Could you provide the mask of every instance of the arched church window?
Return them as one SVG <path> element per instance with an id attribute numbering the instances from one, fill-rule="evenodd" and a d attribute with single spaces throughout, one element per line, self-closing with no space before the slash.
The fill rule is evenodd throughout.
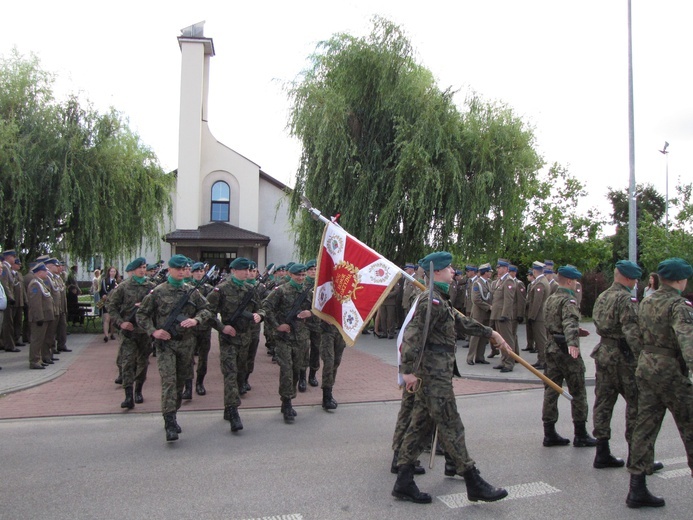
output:
<path id="1" fill-rule="evenodd" d="M 218 181 L 213 184 L 211 194 L 211 221 L 225 222 L 229 222 L 230 200 L 230 189 L 228 184 L 222 181 Z"/>

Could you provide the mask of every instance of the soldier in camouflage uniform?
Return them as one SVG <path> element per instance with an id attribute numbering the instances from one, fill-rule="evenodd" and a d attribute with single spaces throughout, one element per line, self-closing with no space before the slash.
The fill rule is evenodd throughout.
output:
<path id="1" fill-rule="evenodd" d="M 660 263 L 657 270 L 661 284 L 659 289 L 640 303 L 639 322 L 643 343 L 643 349 L 638 360 L 636 375 L 638 390 L 638 413 L 632 438 L 628 469 L 630 473 L 630 487 L 626 502 L 630 508 L 665 506 L 664 499 L 650 494 L 646 486 L 646 476 L 654 471 L 654 447 L 666 410 L 670 411 L 679 431 L 693 476 L 693 386 L 690 376 L 690 369 L 693 365 L 693 304 L 681 295 L 693 273 L 693 269 L 689 263 L 679 258 L 670 258 Z"/>
<path id="2" fill-rule="evenodd" d="M 122 340 L 119 353 L 121 361 L 122 373 L 122 383 L 125 393 L 125 399 L 121 404 L 121 408 L 132 409 L 137 404 L 143 403 L 142 388 L 146 379 L 151 349 L 151 341 L 147 333 L 137 323 L 135 319 L 136 312 L 143 299 L 155 286 L 146 276 L 146 258 L 140 257 L 128 264 L 125 269 L 129 277 L 112 291 L 106 303 L 107 310 L 110 314 L 113 325 L 122 331 Z M 133 395 L 133 383 L 135 386 Z"/>
<path id="3" fill-rule="evenodd" d="M 506 490 L 493 487 L 482 479 L 466 448 L 464 428 L 458 412 L 452 385 L 453 368 L 455 364 L 456 321 L 460 321 L 466 334 L 484 336 L 502 348 L 508 348 L 507 344 L 498 333 L 474 320 L 455 313 L 449 300 L 448 289 L 454 275 L 451 265 L 452 255 L 447 252 L 437 252 L 429 255 L 419 262 L 428 272 L 430 263 L 433 263 L 435 285 L 432 298 L 425 292 L 417 301 L 414 316 L 404 330 L 400 373 L 407 389 L 416 393 L 410 424 L 405 435 L 399 452 L 397 480 L 392 492 L 394 497 L 419 503 L 431 503 L 430 494 L 420 492 L 413 478 L 416 460 L 421 452 L 428 429 L 429 414 L 438 428 L 439 442 L 454 462 L 457 472 L 464 477 L 469 501 L 496 501 L 508 495 Z M 422 345 L 427 312 L 430 307 L 431 313 L 425 344 Z"/>
<path id="4" fill-rule="evenodd" d="M 243 384 L 243 392 L 246 393 L 252 389 L 249 380 L 250 375 L 254 372 L 255 360 L 259 344 L 260 334 L 262 328 L 261 323 L 255 323 L 254 321 L 250 323 L 250 342 L 248 350 L 247 363 L 247 370 Z M 245 281 L 255 293 L 253 297 L 259 307 L 261 302 L 268 293 L 265 284 L 259 282 L 258 277 L 259 273 L 255 262 L 251 262 L 248 279 Z"/>
<path id="5" fill-rule="evenodd" d="M 569 391 L 572 396 L 571 409 L 575 436 L 572 444 L 576 447 L 594 447 L 597 441 L 586 432 L 586 424 L 588 409 L 585 382 L 585 365 L 580 354 L 579 335 L 583 333 L 579 327 L 580 315 L 573 291 L 575 283 L 582 275 L 574 266 L 562 266 L 558 271 L 558 288 L 545 302 L 545 315 L 548 343 L 546 353 L 546 366 L 545 375 L 560 386 L 566 381 Z M 569 439 L 563 438 L 556 432 L 555 425 L 558 419 L 558 400 L 561 395 L 545 384 L 542 418 L 544 425 L 544 435 L 543 445 L 549 447 L 566 445 L 570 443 Z"/>
<path id="6" fill-rule="evenodd" d="M 280 284 L 279 281 L 283 277 L 283 273 L 285 273 L 286 269 L 284 265 L 278 265 L 265 284 L 266 293 L 262 300 Z M 274 331 L 267 326 L 263 326 L 263 333 L 265 337 L 265 345 L 267 349 L 267 354 L 272 356 L 272 361 L 276 364 L 275 349 Z"/>
<path id="7" fill-rule="evenodd" d="M 298 389 L 301 393 L 306 391 L 306 366 L 309 370 L 308 377 L 308 383 L 315 388 L 319 384 L 316 377 L 317 372 L 320 368 L 321 346 L 321 337 L 322 335 L 321 320 L 314 315 L 305 322 L 310 332 L 310 345 L 308 357 L 305 362 L 304 368 L 299 372 L 299 378 Z M 315 285 L 316 267 L 316 259 L 311 259 L 306 264 L 306 276 L 304 284 L 306 289 L 311 288 L 311 291 Z"/>
<path id="8" fill-rule="evenodd" d="M 246 393 L 244 386 L 247 370 L 248 351 L 251 339 L 251 322 L 260 323 L 265 315 L 254 295 L 253 289 L 246 281 L 250 272 L 251 261 L 246 258 L 238 257 L 230 264 L 231 274 L 226 280 L 215 287 L 208 297 L 209 304 L 214 315 L 220 315 L 213 325 L 219 332 L 221 370 L 224 382 L 224 419 L 230 421 L 231 431 L 235 432 L 244 429 L 238 411 L 241 401 L 240 396 Z"/>
<path id="9" fill-rule="evenodd" d="M 313 316 L 311 311 L 312 301 L 312 290 L 304 286 L 306 267 L 302 264 L 293 264 L 289 270 L 291 280 L 274 289 L 261 304 L 265 312 L 266 325 L 275 331 L 275 350 L 280 370 L 279 394 L 282 402 L 281 410 L 286 424 L 294 421 L 296 413 L 292 406 L 291 400 L 296 397 L 300 370 L 303 366 L 310 344 L 310 335 L 305 321 Z"/>
<path id="10" fill-rule="evenodd" d="M 624 466 L 624 461 L 611 455 L 609 445 L 611 434 L 610 425 L 615 404 L 620 393 L 626 401 L 626 422 L 625 437 L 630 448 L 637 412 L 638 393 L 635 378 L 635 369 L 642 346 L 640 330 L 638 323 L 638 308 L 637 299 L 630 294 L 643 272 L 634 262 L 619 260 L 614 271 L 614 282 L 611 287 L 598 296 L 593 309 L 593 318 L 600 341 L 590 356 L 595 359 L 596 375 L 595 398 L 593 413 L 593 434 L 597 440 L 597 448 L 593 466 L 599 468 L 620 467 Z"/>
<path id="11" fill-rule="evenodd" d="M 195 351 L 198 357 L 195 385 L 196 393 L 201 396 L 206 395 L 206 389 L 204 386 L 204 379 L 207 373 L 208 367 L 208 358 L 211 347 L 211 332 L 212 328 L 211 323 L 201 324 L 193 329 L 193 333 L 196 343 L 196 347 Z M 192 277 L 198 283 L 206 274 L 205 265 L 201 262 L 197 262 L 192 265 Z M 202 296 L 206 298 L 213 291 L 213 286 L 206 282 L 198 286 L 198 290 Z M 185 382 L 183 399 L 192 399 L 192 379 Z M 189 397 L 185 394 L 189 391 Z"/>
<path id="12" fill-rule="evenodd" d="M 181 430 L 177 422 L 176 412 L 181 406 L 184 382 L 192 376 L 192 364 L 195 341 L 193 334 L 193 328 L 212 319 L 207 302 L 197 291 L 191 291 L 191 287 L 183 282 L 186 271 L 186 266 L 190 267 L 190 261 L 182 255 L 173 255 L 168 263 L 168 275 L 167 282 L 157 286 L 144 298 L 136 315 L 137 324 L 156 340 L 158 366 L 162 387 L 161 406 L 165 423 L 166 441 L 176 441 Z M 189 299 L 177 317 L 177 322 L 170 333 L 162 328 L 176 306 L 190 292 Z"/>
<path id="13" fill-rule="evenodd" d="M 322 376 L 322 385 L 323 395 L 322 406 L 324 410 L 329 411 L 337 408 L 338 404 L 332 395 L 332 391 L 336 378 L 338 367 L 340 366 L 342 357 L 346 344 L 342 336 L 337 327 L 325 321 L 321 321 L 321 336 L 320 355 L 323 363 Z"/>

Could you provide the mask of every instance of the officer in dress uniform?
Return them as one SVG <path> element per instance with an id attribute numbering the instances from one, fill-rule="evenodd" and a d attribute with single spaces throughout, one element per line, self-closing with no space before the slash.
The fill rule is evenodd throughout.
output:
<path id="1" fill-rule="evenodd" d="M 16 250 L 7 250 L 0 255 L 3 268 L 0 276 L 0 280 L 3 284 L 7 302 L 7 307 L 4 312 L 4 319 L 1 328 L 0 340 L 2 341 L 2 346 L 6 352 L 18 352 L 21 350 L 16 347 L 14 339 L 14 322 L 15 312 L 17 305 L 15 294 L 18 281 L 16 272 L 12 267 L 17 256 Z"/>
<path id="2" fill-rule="evenodd" d="M 29 282 L 28 291 L 29 320 L 32 331 L 29 355 L 29 365 L 30 369 L 44 369 L 47 364 L 42 362 L 42 351 L 45 346 L 45 335 L 48 328 L 48 323 L 54 320 L 53 303 L 51 294 L 44 282 L 48 276 L 48 268 L 42 263 L 38 263 L 32 270 L 33 276 Z"/>
<path id="3" fill-rule="evenodd" d="M 503 338 L 513 351 L 515 350 L 515 340 L 513 330 L 513 323 L 515 320 L 516 311 L 515 307 L 516 293 L 516 285 L 514 280 L 509 274 L 509 269 L 510 263 L 505 259 L 499 258 L 496 266 L 498 277 L 492 284 L 492 299 L 490 319 L 494 328 Z M 504 373 L 512 372 L 515 364 L 514 358 L 504 351 L 501 356 L 501 360 L 500 364 L 494 367 Z"/>
<path id="4" fill-rule="evenodd" d="M 519 355 L 519 342 L 517 334 L 518 325 L 523 323 L 526 310 L 526 291 L 524 283 L 519 279 L 517 277 L 518 267 L 510 263 L 509 270 L 509 275 L 514 281 L 516 285 L 515 304 L 514 312 L 512 322 L 512 328 L 514 340 L 514 352 Z"/>
<path id="5" fill-rule="evenodd" d="M 492 298 L 492 292 L 489 284 L 489 280 L 492 274 L 492 269 L 490 263 L 479 265 L 479 276 L 475 279 L 472 289 L 472 308 L 471 317 L 480 323 L 485 326 L 489 326 L 490 322 Z M 472 366 L 476 363 L 487 364 L 484 358 L 484 354 L 487 341 L 485 337 L 481 336 L 473 335 L 470 341 L 469 350 L 467 357 L 467 363 Z M 492 351 L 488 358 L 495 357 L 496 353 L 492 346 Z"/>
<path id="6" fill-rule="evenodd" d="M 551 292 L 550 284 L 548 279 L 544 273 L 545 265 L 541 262 L 535 261 L 532 266 L 535 279 L 530 288 L 528 297 L 529 303 L 527 309 L 527 325 L 531 327 L 537 353 L 537 361 L 532 367 L 539 369 L 546 369 L 546 358 L 547 336 L 545 325 L 545 303 Z"/>
<path id="7" fill-rule="evenodd" d="M 15 299 L 16 305 L 14 313 L 14 341 L 16 347 L 25 346 L 21 339 L 24 326 L 24 321 L 25 311 L 27 307 L 27 296 L 26 289 L 21 271 L 22 263 L 19 258 L 16 258 L 12 266 L 18 283 L 15 286 Z"/>

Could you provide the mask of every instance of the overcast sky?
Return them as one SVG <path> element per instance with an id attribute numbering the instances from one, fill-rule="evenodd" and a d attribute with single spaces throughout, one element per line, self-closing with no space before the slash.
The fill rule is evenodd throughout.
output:
<path id="1" fill-rule="evenodd" d="M 37 53 L 44 68 L 59 75 L 57 95 L 78 90 L 102 112 L 113 106 L 128 117 L 131 126 L 154 151 L 167 171 L 176 168 L 181 53 L 176 39 L 182 28 L 205 19 L 205 36 L 213 38 L 216 54 L 211 63 L 209 128 L 218 140 L 261 166 L 266 173 L 291 186 L 301 152 L 297 142 L 289 138 L 286 126 L 289 103 L 281 85 L 299 75 L 316 43 L 340 31 L 359 36 L 369 33 L 372 15 L 379 14 L 400 25 L 409 36 L 420 63 L 432 71 L 442 89 L 453 87 L 460 107 L 470 89 L 487 99 L 504 102 L 535 128 L 538 149 L 547 163 L 560 162 L 587 185 L 590 202 L 607 214 L 610 208 L 604 196 L 609 186 L 623 190 L 629 183 L 627 79 L 627 0 L 580 0 L 413 1 L 405 0 L 263 2 L 127 0 L 108 2 L 67 0 L 60 2 L 37 1 L 3 4 L 3 28 L 0 34 L 0 53 L 6 56 L 14 46 L 23 54 Z M 693 3 L 689 0 L 633 1 L 633 37 L 636 181 L 653 183 L 664 195 L 666 163 L 659 149 L 669 141 L 669 196 L 679 180 L 693 182 L 693 76 L 690 64 L 693 35 Z"/>

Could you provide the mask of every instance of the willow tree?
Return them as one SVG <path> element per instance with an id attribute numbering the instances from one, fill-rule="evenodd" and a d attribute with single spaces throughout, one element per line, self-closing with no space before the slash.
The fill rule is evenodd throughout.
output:
<path id="1" fill-rule="evenodd" d="M 108 260 L 132 253 L 142 246 L 158 246 L 164 222 L 172 213 L 171 192 L 175 179 L 162 170 L 155 155 L 129 128 L 123 116 L 114 110 L 101 115 L 89 105 L 83 106 L 75 95 L 59 103 L 53 96 L 53 75 L 41 69 L 37 57 L 24 58 L 14 51 L 10 57 L 0 61 L 0 238 L 3 246 L 17 249 L 28 258 L 44 252 L 67 253 L 78 259 L 86 259 L 98 253 Z"/>
<path id="2" fill-rule="evenodd" d="M 292 197 L 292 217 L 299 235 L 299 248 L 303 258 L 316 254 L 320 237 L 320 226 L 299 210 L 300 196 L 305 195 L 327 215 L 341 214 L 340 222 L 347 230 L 394 261 L 416 260 L 432 248 L 445 248 L 464 254 L 472 250 L 496 251 L 519 228 L 526 203 L 523 195 L 542 162 L 533 148 L 534 134 L 505 106 L 483 102 L 477 95 L 470 95 L 462 112 L 456 107 L 452 90 L 439 90 L 431 72 L 417 62 L 411 44 L 398 26 L 376 17 L 371 34 L 363 39 L 340 33 L 319 44 L 310 59 L 310 65 L 288 89 L 292 107 L 288 128 L 302 142 L 302 154 Z"/>

